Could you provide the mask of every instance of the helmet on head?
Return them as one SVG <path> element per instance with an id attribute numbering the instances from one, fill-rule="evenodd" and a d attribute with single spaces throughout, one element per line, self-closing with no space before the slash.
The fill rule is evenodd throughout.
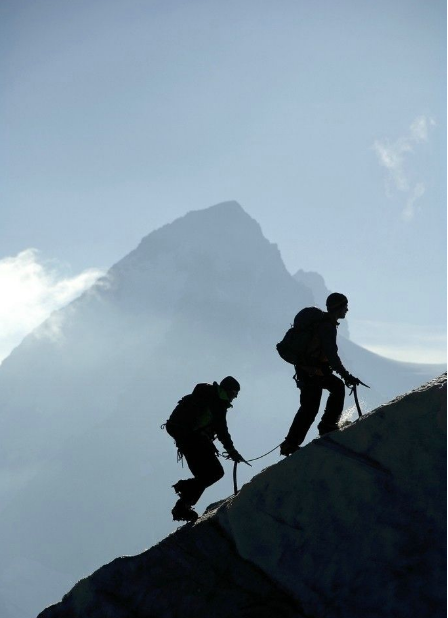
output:
<path id="1" fill-rule="evenodd" d="M 348 299 L 344 294 L 335 292 L 329 295 L 326 300 L 326 306 L 328 311 L 332 311 L 337 309 L 347 304 L 348 304 Z"/>
<path id="2" fill-rule="evenodd" d="M 235 391 L 239 392 L 240 390 L 240 385 L 236 379 L 235 378 L 231 376 L 227 376 L 221 381 L 220 385 L 226 392 Z"/>

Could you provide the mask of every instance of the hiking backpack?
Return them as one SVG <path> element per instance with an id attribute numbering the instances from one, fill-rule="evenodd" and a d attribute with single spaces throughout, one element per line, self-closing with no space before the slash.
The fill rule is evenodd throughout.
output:
<path id="1" fill-rule="evenodd" d="M 282 340 L 276 346 L 278 353 L 283 360 L 291 364 L 296 365 L 303 364 L 307 362 L 310 352 L 310 347 L 318 326 L 322 321 L 326 313 L 317 307 L 308 307 L 301 310 L 295 317 L 293 326 L 288 330 Z"/>
<path id="2" fill-rule="evenodd" d="M 204 415 L 204 409 L 208 408 L 208 401 L 210 397 L 210 393 L 213 392 L 213 388 L 210 384 L 201 383 L 196 385 L 192 393 L 181 398 L 171 414 L 165 425 L 166 430 L 175 440 L 180 434 L 197 429 L 199 422 L 199 427 Z"/>

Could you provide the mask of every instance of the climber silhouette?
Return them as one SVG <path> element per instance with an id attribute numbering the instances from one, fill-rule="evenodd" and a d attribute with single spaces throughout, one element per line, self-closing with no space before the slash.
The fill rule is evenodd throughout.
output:
<path id="1" fill-rule="evenodd" d="M 348 300 L 345 295 L 338 293 L 331 293 L 326 300 L 327 312 L 323 312 L 315 308 L 311 308 L 317 313 L 318 319 L 307 328 L 312 328 L 312 334 L 309 343 L 300 363 L 295 365 L 297 385 L 301 391 L 300 400 L 300 408 L 296 414 L 286 437 L 280 446 L 281 455 L 287 456 L 296 451 L 302 443 L 318 413 L 323 390 L 328 390 L 329 394 L 324 413 L 318 426 L 319 436 L 338 429 L 338 422 L 343 410 L 345 395 L 344 381 L 346 386 L 356 386 L 361 382 L 347 371 L 340 360 L 336 341 L 337 335 L 338 320 L 345 318 L 348 311 Z M 300 315 L 310 309 L 305 309 L 296 316 L 294 323 L 295 328 L 300 319 Z M 339 373 L 343 380 L 334 375 L 333 371 Z"/>
<path id="2" fill-rule="evenodd" d="M 218 459 L 218 451 L 213 442 L 216 437 L 220 440 L 230 459 L 236 462 L 245 461 L 234 446 L 228 430 L 226 418 L 227 410 L 232 407 L 232 402 L 237 396 L 241 387 L 235 378 L 228 376 L 219 383 L 210 384 L 202 383 L 196 385 L 192 393 L 182 398 L 170 416 L 165 426 L 169 435 L 174 438 L 180 456 L 185 458 L 194 478 L 179 481 L 172 486 L 180 497 L 172 510 L 173 520 L 195 521 L 199 516 L 191 507 L 196 504 L 205 489 L 223 477 L 224 471 Z"/>

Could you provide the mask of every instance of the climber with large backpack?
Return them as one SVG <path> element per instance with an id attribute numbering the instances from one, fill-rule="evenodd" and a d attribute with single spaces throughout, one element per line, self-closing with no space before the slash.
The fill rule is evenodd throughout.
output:
<path id="1" fill-rule="evenodd" d="M 361 383 L 359 379 L 350 374 L 340 360 L 336 341 L 337 335 L 338 320 L 344 319 L 348 311 L 348 298 L 342 293 L 331 293 L 326 300 L 326 312 L 316 307 L 307 307 L 300 311 L 295 317 L 293 326 L 288 330 L 284 338 L 277 346 L 280 356 L 295 367 L 295 379 L 300 392 L 300 407 L 294 418 L 288 433 L 280 447 L 280 454 L 287 457 L 299 449 L 318 413 L 323 390 L 329 390 L 329 395 L 323 415 L 318 427 L 319 436 L 338 429 L 338 422 L 343 410 L 345 395 L 345 386 L 353 387 Z M 335 370 L 342 379 L 333 374 Z"/>
<path id="2" fill-rule="evenodd" d="M 175 441 L 178 451 L 178 460 L 184 457 L 194 478 L 179 480 L 173 487 L 179 498 L 172 510 L 173 521 L 195 521 L 199 516 L 193 508 L 205 489 L 221 479 L 225 473 L 218 459 L 218 451 L 213 442 L 217 437 L 226 451 L 226 457 L 238 463 L 245 461 L 235 448 L 228 430 L 226 417 L 228 409 L 233 407 L 232 402 L 237 396 L 241 387 L 235 377 L 227 376 L 219 383 L 208 384 L 204 383 L 197 384 L 191 394 L 187 395 L 180 400 L 164 426 L 168 433 Z"/>

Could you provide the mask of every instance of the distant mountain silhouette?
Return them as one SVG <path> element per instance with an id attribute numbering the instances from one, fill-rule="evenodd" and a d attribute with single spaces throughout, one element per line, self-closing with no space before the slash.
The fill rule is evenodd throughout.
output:
<path id="1" fill-rule="evenodd" d="M 342 431 L 331 433 L 307 446 L 286 460 L 265 470 L 242 488 L 240 493 L 209 512 L 194 525 L 188 524 L 151 549 L 132 557 L 118 558 L 81 581 L 58 603 L 42 612 L 38 618 L 86 618 L 90 616 L 145 616 L 194 618 L 209 616 L 216 618 L 291 618 L 312 616 L 316 618 L 408 618 L 412 616 L 444 617 L 446 608 L 445 492 L 446 466 L 446 379 L 445 375 L 413 392 L 391 402 Z"/>
<path id="2" fill-rule="evenodd" d="M 312 291 L 287 273 L 278 248 L 264 237 L 259 225 L 235 202 L 228 202 L 190 213 L 146 236 L 137 248 L 110 269 L 109 273 L 78 299 L 56 313 L 24 340 L 0 366 L 0 495 L 2 507 L 0 522 L 0 580 L 5 573 L 13 584 L 0 592 L 11 618 L 20 618 L 36 609 L 34 592 L 19 592 L 25 571 L 36 568 L 36 581 L 44 581 L 49 603 L 77 578 L 118 555 L 132 553 L 157 542 L 173 528 L 170 513 L 174 497 L 170 486 L 183 473 L 176 464 L 174 444 L 160 428 L 179 399 L 199 381 L 212 381 L 231 374 L 237 377 L 243 388 L 228 421 L 237 449 L 247 456 L 263 453 L 281 442 L 297 408 L 298 392 L 292 379 L 293 369 L 278 357 L 275 347 L 299 309 L 315 303 Z M 392 362 L 371 353 L 341 337 L 340 350 L 346 366 L 373 388 L 359 393 L 366 410 L 439 374 L 439 368 Z M 229 494 L 230 482 L 227 476 L 203 497 L 209 502 Z M 257 468 L 241 471 L 241 482 L 248 481 Z"/>

